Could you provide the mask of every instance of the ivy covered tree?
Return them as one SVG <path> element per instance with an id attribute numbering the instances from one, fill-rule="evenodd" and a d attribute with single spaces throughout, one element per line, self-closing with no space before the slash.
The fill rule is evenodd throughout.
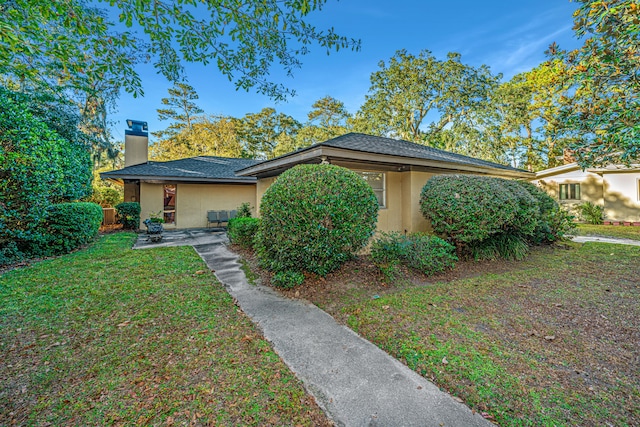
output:
<path id="1" fill-rule="evenodd" d="M 551 46 L 550 53 L 556 57 L 564 60 L 569 70 L 569 74 L 575 84 L 575 93 L 570 103 L 562 108 L 560 117 L 566 124 L 568 132 L 578 139 L 572 146 L 578 161 L 583 167 L 613 163 L 631 163 L 640 159 L 640 7 L 638 0 L 577 0 L 581 5 L 574 15 L 574 29 L 577 37 L 586 37 L 584 45 L 579 49 L 570 52 L 560 51 L 556 45 Z"/>

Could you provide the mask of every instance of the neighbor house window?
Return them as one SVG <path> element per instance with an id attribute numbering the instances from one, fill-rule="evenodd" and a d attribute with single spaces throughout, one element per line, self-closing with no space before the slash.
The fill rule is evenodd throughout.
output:
<path id="1" fill-rule="evenodd" d="M 559 189 L 559 200 L 581 200 L 580 184 L 560 184 Z"/>
<path id="2" fill-rule="evenodd" d="M 357 173 L 361 176 L 367 181 L 374 191 L 378 200 L 379 207 L 386 207 L 385 199 L 386 201 L 386 174 L 382 172 L 370 172 L 358 171 Z"/>
<path id="3" fill-rule="evenodd" d="M 165 223 L 170 224 L 175 224 L 176 204 L 176 185 L 163 185 L 164 199 L 164 205 L 163 210 Z"/>

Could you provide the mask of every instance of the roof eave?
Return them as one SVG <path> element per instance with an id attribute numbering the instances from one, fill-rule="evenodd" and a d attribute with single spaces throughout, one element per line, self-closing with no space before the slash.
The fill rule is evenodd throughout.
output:
<path id="1" fill-rule="evenodd" d="M 155 181 L 189 182 L 192 183 L 237 183 L 248 184 L 255 183 L 256 178 L 252 177 L 226 178 L 215 178 L 193 177 L 166 176 L 156 175 L 140 175 L 128 174 L 108 175 L 109 172 L 99 174 L 102 179 L 117 180 L 121 181 L 126 180 Z"/>
<path id="2" fill-rule="evenodd" d="M 272 160 L 263 162 L 235 172 L 239 175 L 246 176 L 266 175 L 271 172 L 325 156 L 329 159 L 359 161 L 375 163 L 392 163 L 407 166 L 419 166 L 438 169 L 467 172 L 472 172 L 495 175 L 529 179 L 535 177 L 534 173 L 524 171 L 503 169 L 477 165 L 471 165 L 441 160 L 431 160 L 418 158 L 366 152 L 356 150 L 318 145 Z"/>

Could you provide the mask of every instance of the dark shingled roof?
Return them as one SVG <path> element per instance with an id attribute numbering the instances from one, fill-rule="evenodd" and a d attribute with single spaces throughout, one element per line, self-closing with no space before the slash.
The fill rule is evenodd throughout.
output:
<path id="1" fill-rule="evenodd" d="M 255 165 L 258 161 L 251 159 L 242 159 L 207 156 L 195 157 L 163 162 L 152 161 L 142 164 L 131 166 L 118 170 L 101 173 L 103 178 L 126 179 L 170 179 L 190 181 L 196 181 L 201 180 L 206 181 L 225 180 L 244 181 L 253 182 L 256 178 L 237 176 L 234 171 Z"/>
<path id="2" fill-rule="evenodd" d="M 450 152 L 403 140 L 398 140 L 389 138 L 356 133 L 349 133 L 315 145 L 316 146 L 324 146 L 358 151 L 370 153 L 440 161 L 462 164 L 473 166 L 496 168 L 506 170 L 527 172 L 523 170 Z"/>

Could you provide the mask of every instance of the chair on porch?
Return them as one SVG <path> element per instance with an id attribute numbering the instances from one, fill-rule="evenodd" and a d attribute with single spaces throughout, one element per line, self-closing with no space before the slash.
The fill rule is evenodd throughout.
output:
<path id="1" fill-rule="evenodd" d="M 217 226 L 219 223 L 218 215 L 218 211 L 208 211 L 207 214 L 207 227 L 209 227 L 211 223 L 216 223 Z"/>

